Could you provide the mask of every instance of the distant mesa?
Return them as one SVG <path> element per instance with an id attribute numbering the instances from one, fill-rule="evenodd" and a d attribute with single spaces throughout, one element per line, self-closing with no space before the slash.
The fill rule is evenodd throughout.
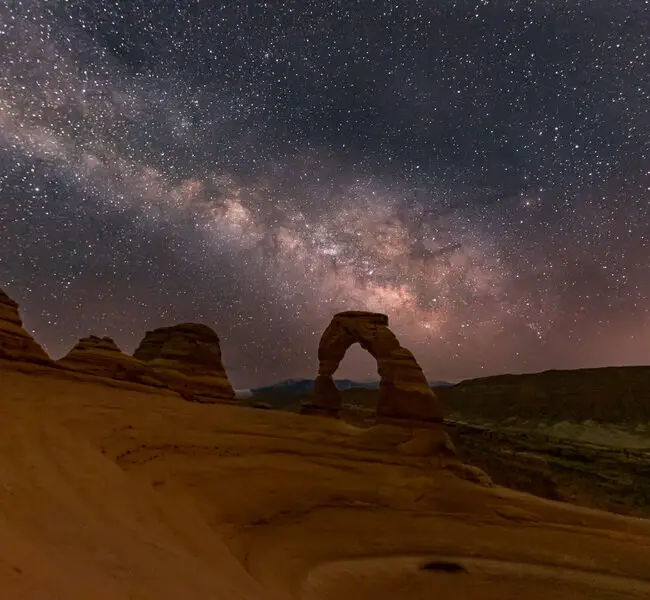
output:
<path id="1" fill-rule="evenodd" d="M 388 326 L 388 315 L 362 311 L 347 311 L 335 315 L 321 337 L 318 350 L 319 370 L 314 386 L 314 399 L 302 407 L 302 413 L 338 417 L 341 408 L 342 396 L 332 377 L 350 346 L 357 342 L 377 360 L 380 386 L 376 420 L 381 423 L 405 424 L 410 421 L 422 425 L 442 422 L 442 407 L 412 353 L 401 345 Z"/>
<path id="2" fill-rule="evenodd" d="M 224 369 L 218 335 L 209 327 L 203 324 L 186 323 L 168 327 L 164 327 L 148 331 L 133 356 L 151 368 L 157 377 L 171 389 L 179 393 L 187 400 L 202 402 L 235 401 L 235 393 Z"/>
<path id="3" fill-rule="evenodd" d="M 50 365 L 52 361 L 44 350 L 24 328 L 19 312 L 18 303 L 11 299 L 4 291 L 0 290 L 0 359 L 5 359 L 15 361 L 45 364 Z"/>
<path id="4" fill-rule="evenodd" d="M 68 354 L 57 362 L 62 367 L 69 370 L 120 380 L 133 382 L 161 387 L 163 384 L 158 381 L 150 368 L 137 359 L 122 352 L 111 337 L 99 337 L 92 335 L 81 339 Z"/>
<path id="5" fill-rule="evenodd" d="M 497 422 L 509 419 L 556 422 L 564 421 L 577 422 L 588 421 L 615 423 L 650 423 L 650 366 L 615 366 L 613 367 L 589 368 L 570 370 L 551 370 L 535 373 L 497 375 L 462 381 L 452 387 L 437 390 L 446 407 L 452 412 L 468 417 Z"/>

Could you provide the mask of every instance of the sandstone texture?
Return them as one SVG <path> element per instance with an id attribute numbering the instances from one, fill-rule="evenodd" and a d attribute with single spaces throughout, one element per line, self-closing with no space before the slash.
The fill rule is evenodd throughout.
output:
<path id="1" fill-rule="evenodd" d="M 19 312 L 18 304 L 7 295 L 4 291 L 0 290 L 0 359 L 6 359 L 15 361 L 50 364 L 51 360 L 43 349 L 24 328 Z"/>
<path id="2" fill-rule="evenodd" d="M 207 405 L 180 401 L 166 390 L 142 386 L 132 390 L 106 385 L 98 378 L 79 380 L 59 377 L 60 369 L 21 372 L 6 361 L 0 362 L 2 433 L 0 437 L 0 597 L 9 599 L 124 600 L 361 600 L 457 600 L 647 600 L 650 596 L 650 522 L 544 499 L 490 484 L 479 471 L 440 460 L 445 444 L 441 428 L 412 429 L 381 424 L 362 429 L 336 419 L 314 418 L 278 411 L 258 410 L 225 403 Z"/>
<path id="3" fill-rule="evenodd" d="M 71 350 L 68 354 L 57 362 L 61 366 L 67 369 L 88 374 L 149 385 L 159 386 L 163 385 L 154 375 L 150 368 L 137 359 L 122 352 L 110 337 L 100 337 L 92 335 L 81 339 Z"/>
<path id="4" fill-rule="evenodd" d="M 444 424 L 461 461 L 481 467 L 496 484 L 547 498 L 638 517 L 650 518 L 650 423 L 641 418 L 642 410 L 637 413 L 631 409 L 626 420 L 579 420 L 582 413 L 572 406 L 546 413 L 540 409 L 538 415 L 526 405 L 528 398 L 522 395 L 520 407 L 514 402 L 499 404 L 498 400 L 483 404 L 478 396 L 476 404 L 453 401 L 453 389 L 441 388 L 436 390 L 445 403 L 446 412 L 450 413 Z M 361 427 L 373 427 L 379 391 L 371 389 L 350 389 L 343 392 L 342 416 L 345 421 Z M 294 405 L 279 402 L 274 398 L 258 398 L 274 403 L 274 409 L 297 410 Z M 578 371 L 570 374 L 576 387 L 580 390 L 581 382 Z M 629 368 L 630 374 L 639 377 L 645 368 Z M 601 378 L 611 377 L 610 369 L 602 369 Z M 569 397 L 577 392 L 569 388 L 564 391 Z M 616 411 L 610 411 L 612 419 L 618 418 Z M 587 370 L 587 377 L 595 377 L 591 370 Z M 601 405 L 601 415 L 607 414 Z M 634 389 L 634 379 L 629 384 Z"/>
<path id="5" fill-rule="evenodd" d="M 333 376 L 350 345 L 358 343 L 376 359 L 380 378 L 380 388 L 376 412 L 378 421 L 386 422 L 438 423 L 442 421 L 441 405 L 428 383 L 420 367 L 411 352 L 402 346 L 388 326 L 388 318 L 385 314 L 359 311 L 347 311 L 335 315 L 323 334 L 318 347 L 319 370 L 315 383 L 313 400 L 304 406 L 303 413 L 338 417 L 343 398 L 334 381 Z"/>
<path id="6" fill-rule="evenodd" d="M 202 324 L 187 323 L 168 327 L 163 327 L 148 332 L 134 353 L 134 357 L 149 366 L 158 378 L 171 389 L 179 393 L 188 400 L 202 402 L 231 401 L 235 400 L 235 394 L 223 365 L 218 336 L 211 328 Z"/>

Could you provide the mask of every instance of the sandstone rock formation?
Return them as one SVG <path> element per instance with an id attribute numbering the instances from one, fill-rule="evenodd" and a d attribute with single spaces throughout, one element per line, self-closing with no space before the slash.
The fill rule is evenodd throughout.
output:
<path id="1" fill-rule="evenodd" d="M 80 339 L 67 355 L 56 362 L 64 368 L 89 374 L 150 385 L 160 386 L 164 385 L 156 379 L 151 369 L 139 360 L 123 353 L 110 337 L 91 336 Z"/>
<path id="2" fill-rule="evenodd" d="M 523 400 L 520 409 L 525 418 L 516 418 L 517 407 L 495 399 L 498 407 L 483 405 L 478 393 L 462 404 L 449 393 L 453 388 L 442 387 L 433 389 L 445 407 L 444 429 L 449 435 L 460 461 L 483 469 L 496 484 L 554 500 L 561 499 L 572 503 L 638 517 L 650 518 L 650 428 L 647 421 L 637 421 L 642 412 L 630 412 L 630 421 L 625 423 L 582 421 L 572 423 L 564 419 L 578 413 L 571 406 L 560 412 L 561 421 L 548 421 L 541 410 L 535 418 Z M 346 422 L 361 428 L 378 429 L 374 424 L 379 390 L 357 388 L 342 391 L 344 417 Z M 296 407 L 282 398 L 260 396 L 257 400 L 268 401 L 275 410 L 296 411 Z M 650 367 L 627 367 L 631 375 L 641 376 L 644 369 L 650 372 Z M 600 371 L 603 378 L 613 375 L 608 369 L 593 370 Z M 574 390 L 565 388 L 562 397 L 572 397 Z"/>
<path id="3" fill-rule="evenodd" d="M 0 289 L 0 359 L 48 364 L 52 363 L 45 351 L 23 327 L 22 320 L 19 313 L 18 304 Z"/>
<path id="4" fill-rule="evenodd" d="M 187 323 L 169 327 L 163 327 L 148 332 L 134 353 L 134 357 L 151 367 L 157 377 L 171 389 L 178 392 L 186 399 L 200 402 L 231 401 L 235 400 L 235 394 L 223 366 L 218 336 L 210 327 L 200 324 Z"/>
<path id="5" fill-rule="evenodd" d="M 314 400 L 303 407 L 303 413 L 338 417 L 342 398 L 332 377 L 349 347 L 357 342 L 377 360 L 380 383 L 377 418 L 381 422 L 394 422 L 415 421 L 419 423 L 438 423 L 442 421 L 441 405 L 429 385 L 419 365 L 410 351 L 402 347 L 388 326 L 388 317 L 384 314 L 361 311 L 349 311 L 336 314 L 322 336 L 318 350 L 319 370 L 314 389 Z"/>
<path id="6" fill-rule="evenodd" d="M 5 360 L 0 366 L 2 434 L 0 438 L 0 597 L 10 599 L 123 600 L 130 598 L 165 600 L 193 599 L 246 600 L 380 600 L 384 598 L 454 600 L 647 600 L 650 596 L 649 558 L 650 522 L 550 501 L 481 482 L 481 472 L 442 463 L 431 452 L 441 428 L 414 429 L 377 425 L 364 431 L 330 419 L 307 418 L 278 411 L 238 410 L 225 403 L 202 407 L 154 389 L 117 389 L 100 382 L 61 378 L 54 368 L 35 375 L 11 368 Z"/>

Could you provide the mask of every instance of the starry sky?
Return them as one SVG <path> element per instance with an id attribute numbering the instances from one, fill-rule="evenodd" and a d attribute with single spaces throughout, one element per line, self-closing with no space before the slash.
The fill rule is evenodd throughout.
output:
<path id="1" fill-rule="evenodd" d="M 0 4 L 0 286 L 20 303 L 25 324 L 55 359 L 62 355 L 83 335 L 110 335 L 130 353 L 148 328 L 188 321 L 204 322 L 219 332 L 226 367 L 236 388 L 315 374 L 318 338 L 334 313 L 349 308 L 385 312 L 402 344 L 413 351 L 429 378 L 453 380 L 506 372 L 650 362 L 650 5 L 647 0 L 461 0 L 333 1 L 11 0 Z M 375 362 L 356 347 L 344 358 L 339 375 L 365 379 L 375 377 Z"/>

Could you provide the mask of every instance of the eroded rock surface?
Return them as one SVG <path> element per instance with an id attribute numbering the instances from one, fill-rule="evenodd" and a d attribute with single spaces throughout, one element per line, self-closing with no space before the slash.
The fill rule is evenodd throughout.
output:
<path id="1" fill-rule="evenodd" d="M 630 448 L 590 443 L 579 439 L 554 437 L 532 428 L 506 428 L 449 421 L 446 425 L 462 460 L 482 468 L 491 476 L 495 483 L 542 497 L 644 518 L 650 518 L 650 448 Z"/>
<path id="2" fill-rule="evenodd" d="M 134 357 L 152 368 L 155 374 L 171 389 L 178 392 L 186 399 L 200 402 L 231 401 L 235 400 L 235 393 L 229 381 L 223 365 L 218 336 L 211 328 L 202 324 L 186 323 L 169 327 L 163 327 L 148 332 L 134 353 Z"/>
<path id="3" fill-rule="evenodd" d="M 336 314 L 323 334 L 318 348 L 319 370 L 315 383 L 314 400 L 302 408 L 304 413 L 337 417 L 341 406 L 341 395 L 334 382 L 333 375 L 349 347 L 357 342 L 377 360 L 380 385 L 377 418 L 380 422 L 399 422 L 412 421 L 419 424 L 442 422 L 441 406 L 412 353 L 401 345 L 388 326 L 388 317 L 384 314 L 360 311 L 348 311 Z"/>
<path id="4" fill-rule="evenodd" d="M 19 312 L 19 304 L 9 297 L 4 291 L 0 290 L 0 359 L 46 364 L 50 364 L 51 360 L 43 349 L 24 328 Z"/>
<path id="5" fill-rule="evenodd" d="M 65 357 L 57 361 L 59 365 L 67 369 L 99 376 L 149 385 L 162 386 L 150 368 L 137 359 L 122 352 L 113 340 L 109 337 L 99 337 L 91 335 L 80 340 Z"/>
<path id="6" fill-rule="evenodd" d="M 224 403 L 203 407 L 144 389 L 116 389 L 99 382 L 60 378 L 53 368 L 35 375 L 8 368 L 8 361 L 0 365 L 0 386 L 3 432 L 0 438 L 0 555 L 0 598 L 64 598 L 68 600 L 182 599 L 273 600 L 376 600 L 384 598 L 454 600 L 465 598 L 488 600 L 647 600 L 650 596 L 648 565 L 650 520 L 628 518 L 541 499 L 482 482 L 482 473 L 438 459 L 446 442 L 438 427 L 411 429 L 377 424 L 364 431 L 335 419 L 309 418 L 273 411 L 238 410 Z"/>

